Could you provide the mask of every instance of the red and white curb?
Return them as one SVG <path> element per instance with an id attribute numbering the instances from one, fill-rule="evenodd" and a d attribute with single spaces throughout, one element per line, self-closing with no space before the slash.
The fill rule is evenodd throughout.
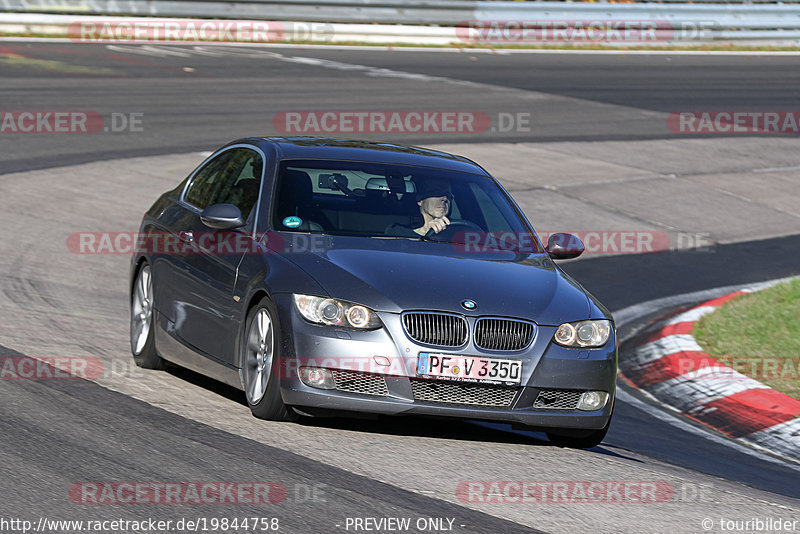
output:
<path id="1" fill-rule="evenodd" d="M 755 291 L 751 288 L 736 291 L 708 301 L 656 323 L 634 339 L 619 364 L 620 374 L 632 385 L 687 416 L 728 436 L 769 450 L 782 456 L 800 461 L 800 400 L 774 390 L 760 382 L 720 363 L 703 351 L 692 335 L 695 323 L 721 305 L 745 293 Z"/>

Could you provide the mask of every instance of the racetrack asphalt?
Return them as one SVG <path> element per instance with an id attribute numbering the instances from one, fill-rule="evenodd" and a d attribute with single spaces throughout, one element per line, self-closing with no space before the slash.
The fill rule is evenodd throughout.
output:
<path id="1" fill-rule="evenodd" d="M 604 54 L 505 54 L 486 51 L 446 53 L 434 50 L 426 52 L 309 48 L 159 45 L 142 46 L 4 41 L 0 41 L 0 74 L 3 86 L 3 109 L 90 109 L 107 117 L 112 113 L 144 113 L 143 132 L 112 132 L 96 144 L 91 136 L 57 136 L 3 135 L 3 173 L 104 159 L 215 149 L 223 139 L 279 133 L 272 123 L 276 114 L 289 110 L 369 109 L 378 110 L 474 110 L 488 114 L 496 131 L 457 134 L 406 132 L 364 134 L 359 137 L 417 144 L 467 142 L 590 141 L 663 139 L 676 140 L 692 138 L 691 134 L 674 135 L 665 122 L 669 113 L 684 110 L 794 110 L 800 76 L 798 56 L 727 56 Z M 520 129 L 500 123 L 499 114 L 529 114 L 530 122 Z M 775 167 L 784 164 L 773 157 Z"/>
<path id="2" fill-rule="evenodd" d="M 331 532 L 347 516 L 459 517 L 468 531 L 514 531 L 503 520 L 551 532 L 698 532 L 702 518 L 798 517 L 797 470 L 787 465 L 725 445 L 699 432 L 651 417 L 653 407 L 641 399 L 620 402 L 607 443 L 591 452 L 562 450 L 532 436 L 457 421 L 443 423 L 424 420 L 328 421 L 303 426 L 262 422 L 251 418 L 238 393 L 187 372 L 153 373 L 131 368 L 127 349 L 126 256 L 79 256 L 66 250 L 70 232 L 134 230 L 145 206 L 203 159 L 197 153 L 157 157 L 153 155 L 212 149 L 236 136 L 271 133 L 273 112 L 290 109 L 355 109 L 481 109 L 491 114 L 532 110 L 536 131 L 479 136 L 389 135 L 390 140 L 454 149 L 485 164 L 508 188 L 540 229 L 646 230 L 701 235 L 715 246 L 653 254 L 591 255 L 563 266 L 612 309 L 674 294 L 795 274 L 800 243 L 794 190 L 760 196 L 746 186 L 756 180 L 777 187 L 797 179 L 797 137 L 678 138 L 663 127 L 666 111 L 726 106 L 739 109 L 777 109 L 791 106 L 793 58 L 673 58 L 681 67 L 628 56 L 501 57 L 458 54 L 277 50 L 282 58 L 188 53 L 163 56 L 98 46 L 1 44 L 34 61 L 0 62 L 4 109 L 97 109 L 101 114 L 143 112 L 145 132 L 85 135 L 2 135 L 2 221 L 8 236 L 0 245 L 3 355 L 100 357 L 111 372 L 97 381 L 0 381 L 4 425 L 0 490 L 11 497 L 3 506 L 3 515 L 100 518 L 119 512 L 126 516 L 229 515 L 274 510 L 245 508 L 75 505 L 67 496 L 73 482 L 91 480 L 278 480 L 289 488 L 326 483 L 329 497 L 323 504 L 288 502 L 274 509 L 289 531 Z M 454 492 L 463 480 L 530 480 L 656 480 L 670 483 L 678 495 L 669 502 L 634 506 L 614 504 L 464 504 Z M 706 200 L 707 209 L 672 220 L 668 208 L 686 206 L 688 190 Z M 284 60 L 286 56 L 334 60 L 340 63 L 394 69 L 393 73 Z M 649 181 L 638 201 L 619 207 L 638 182 Z M 510 160 L 507 143 L 531 160 L 529 169 Z M 537 166 L 549 170 L 560 152 L 563 174 L 536 175 Z M 115 69 L 115 74 L 75 73 L 74 66 Z M 685 91 L 663 84 L 677 73 Z M 95 160 L 107 161 L 61 169 L 53 166 Z M 415 79 L 396 72 L 422 73 L 432 79 Z M 589 84 L 618 89 L 592 93 Z M 491 68 L 473 66 L 486 60 L 499 62 Z M 647 200 L 648 187 L 665 192 Z M 622 176 L 628 179 L 614 187 L 608 180 Z"/>

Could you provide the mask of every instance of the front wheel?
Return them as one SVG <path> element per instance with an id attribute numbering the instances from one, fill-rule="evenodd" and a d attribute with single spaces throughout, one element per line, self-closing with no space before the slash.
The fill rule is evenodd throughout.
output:
<path id="1" fill-rule="evenodd" d="M 262 419 L 284 421 L 297 419 L 297 415 L 282 402 L 279 379 L 273 371 L 280 346 L 280 335 L 275 307 L 271 300 L 264 298 L 248 313 L 243 341 L 240 351 L 240 358 L 242 381 L 248 404 L 254 416 Z"/>
<path id="2" fill-rule="evenodd" d="M 152 276 L 150 266 L 145 262 L 138 272 L 131 296 L 130 313 L 130 337 L 132 354 L 135 362 L 139 367 L 151 369 L 165 369 L 165 361 L 158 355 L 155 347 L 153 322 L 154 314 L 154 306 Z"/>

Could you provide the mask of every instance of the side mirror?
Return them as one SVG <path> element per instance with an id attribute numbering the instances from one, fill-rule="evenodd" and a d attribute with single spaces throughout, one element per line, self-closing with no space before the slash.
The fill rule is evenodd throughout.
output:
<path id="1" fill-rule="evenodd" d="M 570 259 L 575 258 L 582 254 L 585 249 L 581 240 L 576 235 L 565 233 L 554 233 L 549 236 L 546 251 L 554 259 Z"/>
<path id="2" fill-rule="evenodd" d="M 229 230 L 243 226 L 245 223 L 239 208 L 231 204 L 226 204 L 222 203 L 209 206 L 203 211 L 200 216 L 201 221 L 207 226 L 214 229 L 223 230 Z"/>

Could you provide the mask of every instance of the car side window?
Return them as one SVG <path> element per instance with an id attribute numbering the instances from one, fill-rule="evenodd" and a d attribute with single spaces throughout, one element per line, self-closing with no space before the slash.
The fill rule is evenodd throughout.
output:
<path id="1" fill-rule="evenodd" d="M 205 164 L 194 176 L 189 184 L 184 196 L 184 200 L 188 203 L 202 210 L 213 204 L 211 201 L 215 196 L 215 192 L 220 186 L 229 162 L 232 156 L 232 151 L 226 151 Z"/>
<path id="2" fill-rule="evenodd" d="M 257 202 L 260 190 L 261 179 L 263 170 L 263 160 L 260 154 L 253 150 L 240 147 L 232 157 L 229 166 L 229 173 L 224 185 L 219 191 L 218 196 L 214 199 L 214 203 L 226 203 L 234 205 L 240 209 L 243 219 L 247 221 Z"/>
<path id="3" fill-rule="evenodd" d="M 203 209 L 211 205 L 222 203 L 232 204 L 239 208 L 244 220 L 247 221 L 253 211 L 258 199 L 263 168 L 263 159 L 257 151 L 243 147 L 227 151 L 216 158 L 197 173 L 186 194 L 185 200 L 198 208 Z"/>

